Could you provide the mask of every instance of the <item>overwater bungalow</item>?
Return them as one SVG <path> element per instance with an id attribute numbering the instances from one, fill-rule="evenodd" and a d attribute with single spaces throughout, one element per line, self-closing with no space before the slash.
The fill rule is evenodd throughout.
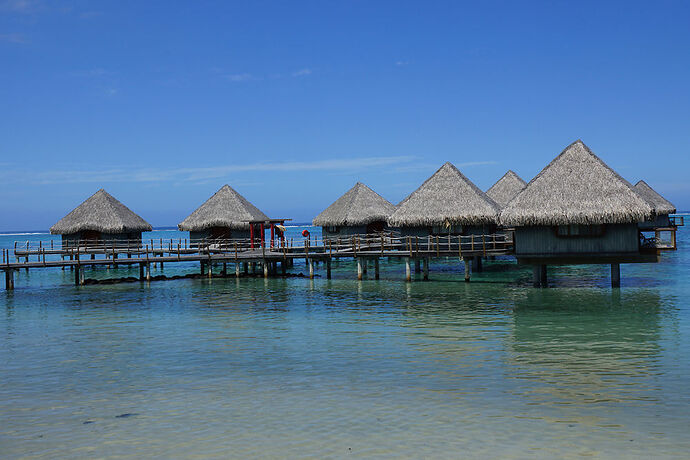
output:
<path id="1" fill-rule="evenodd" d="M 400 203 L 388 220 L 388 224 L 393 227 L 399 227 L 402 236 L 457 235 L 488 234 L 495 232 L 499 211 L 498 205 L 465 176 L 452 164 L 447 162 L 419 187 Z"/>
<path id="2" fill-rule="evenodd" d="M 313 225 L 322 227 L 322 238 L 330 238 L 360 234 L 370 234 L 382 232 L 388 229 L 387 220 L 395 210 L 395 206 L 363 183 L 357 182 L 353 187 L 313 219 Z"/>
<path id="3" fill-rule="evenodd" d="M 262 223 L 270 220 L 266 215 L 230 186 L 226 184 L 178 225 L 179 230 L 189 232 L 190 241 L 197 243 L 201 240 L 209 241 L 214 240 L 241 239 L 253 240 L 260 237 Z"/>
<path id="4" fill-rule="evenodd" d="M 516 195 L 524 189 L 527 183 L 514 172 L 509 170 L 493 185 L 486 191 L 486 195 L 494 201 L 501 208 L 505 207 Z"/>
<path id="5" fill-rule="evenodd" d="M 527 185 L 501 212 L 500 221 L 502 225 L 515 227 L 515 255 L 519 263 L 535 264 L 535 284 L 546 285 L 546 264 L 557 264 L 610 263 L 612 268 L 612 285 L 618 286 L 620 277 L 619 264 L 635 262 L 658 262 L 658 254 L 654 248 L 645 248 L 641 245 L 638 223 L 648 221 L 654 213 L 652 206 L 635 191 L 631 185 L 594 154 L 582 141 L 578 140 L 569 146 L 537 175 Z"/>
<path id="6" fill-rule="evenodd" d="M 643 180 L 640 180 L 634 187 L 638 194 L 642 196 L 652 207 L 654 212 L 654 218 L 650 221 L 640 223 L 639 228 L 643 230 L 652 230 L 656 228 L 670 227 L 673 225 L 669 215 L 676 212 L 675 206 L 658 193 Z"/>
<path id="7" fill-rule="evenodd" d="M 93 245 L 97 244 L 114 245 L 130 245 L 135 246 L 141 244 L 142 232 L 153 230 L 150 224 L 104 190 L 102 188 L 50 228 L 51 234 L 61 234 L 63 247 L 75 246 L 79 244 Z"/>

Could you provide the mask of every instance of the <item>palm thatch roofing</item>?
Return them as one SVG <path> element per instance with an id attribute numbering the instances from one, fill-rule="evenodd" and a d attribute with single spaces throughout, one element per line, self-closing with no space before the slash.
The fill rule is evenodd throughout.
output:
<path id="1" fill-rule="evenodd" d="M 217 227 L 227 227 L 233 229 L 245 230 L 249 229 L 249 221 L 270 220 L 267 216 L 231 187 L 226 184 L 178 225 L 180 231 L 197 231 Z"/>
<path id="2" fill-rule="evenodd" d="M 361 182 L 357 182 L 354 186 L 318 215 L 313 221 L 313 225 L 318 226 L 351 226 L 364 225 L 378 221 L 386 221 L 395 209 L 394 205 Z"/>
<path id="3" fill-rule="evenodd" d="M 502 208 L 506 206 L 518 193 L 524 189 L 527 183 L 511 170 L 509 170 L 491 187 L 486 191 L 486 195 L 488 196 Z"/>
<path id="4" fill-rule="evenodd" d="M 642 196 L 652 207 L 655 214 L 660 215 L 675 213 L 676 209 L 674 205 L 667 200 L 650 186 L 643 180 L 640 180 L 634 187 L 638 194 Z"/>
<path id="5" fill-rule="evenodd" d="M 419 187 L 400 203 L 395 211 L 388 220 L 389 225 L 396 227 L 407 227 L 452 224 L 475 225 L 496 223 L 499 212 L 498 205 L 465 176 L 452 164 L 447 162 Z"/>
<path id="6" fill-rule="evenodd" d="M 652 207 L 633 189 L 632 185 L 615 172 L 590 150 L 580 139 L 569 146 L 537 175 L 527 185 L 503 210 L 500 217 L 501 224 L 509 226 L 622 223 L 642 222 L 649 219 L 653 212 Z"/>
<path id="7" fill-rule="evenodd" d="M 104 190 L 100 189 L 71 212 L 50 228 L 51 234 L 72 234 L 89 230 L 109 234 L 149 231 L 153 230 L 150 224 Z"/>

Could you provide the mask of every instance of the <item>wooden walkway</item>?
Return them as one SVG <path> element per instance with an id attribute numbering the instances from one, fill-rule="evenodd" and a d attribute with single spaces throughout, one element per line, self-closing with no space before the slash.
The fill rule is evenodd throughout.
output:
<path id="1" fill-rule="evenodd" d="M 352 237 L 311 242 L 307 239 L 297 244 L 285 241 L 273 247 L 252 248 L 251 243 L 244 240 L 222 240 L 195 242 L 184 240 L 151 240 L 150 244 L 89 244 L 85 243 L 66 247 L 58 247 L 52 242 L 16 244 L 14 250 L 3 250 L 1 268 L 5 272 L 6 290 L 14 289 L 14 273 L 19 270 L 58 268 L 74 270 L 75 285 L 84 285 L 84 269 L 88 267 L 109 266 L 115 268 L 121 265 L 139 265 L 139 278 L 144 281 L 151 279 L 151 264 L 199 262 L 202 274 L 212 277 L 214 265 L 223 264 L 223 274 L 227 269 L 227 264 L 235 264 L 235 274 L 239 276 L 260 266 L 265 277 L 278 275 L 278 264 L 283 275 L 296 259 L 305 260 L 308 267 L 310 277 L 314 277 L 314 262 L 325 262 L 327 279 L 331 277 L 331 261 L 335 259 L 350 258 L 357 260 L 357 276 L 360 280 L 370 261 L 374 266 L 376 280 L 379 276 L 379 259 L 383 257 L 405 259 L 405 280 L 411 281 L 411 261 L 415 261 L 415 268 L 418 272 L 423 261 L 424 277 L 428 279 L 429 260 L 435 258 L 457 257 L 465 260 L 465 280 L 470 281 L 470 262 L 480 263 L 481 257 L 513 254 L 513 244 L 509 234 L 485 235 L 426 237 L 428 238 L 359 235 Z"/>

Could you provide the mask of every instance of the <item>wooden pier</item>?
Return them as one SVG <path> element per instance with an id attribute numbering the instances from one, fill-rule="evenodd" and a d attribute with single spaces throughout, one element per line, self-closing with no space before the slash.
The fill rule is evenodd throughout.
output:
<path id="1" fill-rule="evenodd" d="M 465 281 L 470 281 L 471 263 L 476 268 L 481 266 L 481 257 L 513 254 L 512 236 L 508 233 L 498 233 L 488 235 L 408 237 L 390 235 L 357 235 L 346 238 L 314 240 L 306 239 L 297 242 L 284 240 L 273 245 L 265 244 L 258 248 L 253 246 L 249 240 L 204 240 L 192 241 L 185 239 L 149 240 L 148 244 L 124 242 L 93 242 L 83 241 L 63 246 L 51 242 L 16 243 L 14 250 L 3 250 L 1 268 L 5 273 L 5 285 L 8 290 L 14 289 L 14 273 L 20 270 L 52 268 L 70 269 L 74 271 L 74 284 L 84 285 L 84 268 L 106 266 L 116 268 L 121 265 L 139 266 L 139 280 L 151 280 L 151 265 L 188 262 L 199 262 L 202 275 L 213 277 L 213 265 L 222 264 L 226 273 L 227 264 L 234 264 L 237 277 L 247 272 L 249 266 L 262 268 L 264 277 L 277 276 L 279 263 L 281 275 L 298 259 L 306 261 L 310 278 L 315 276 L 314 262 L 325 262 L 327 279 L 331 277 L 331 261 L 335 259 L 351 258 L 357 261 L 357 279 L 362 279 L 370 263 L 374 265 L 375 279 L 379 279 L 379 259 L 383 257 L 404 259 L 405 263 L 405 281 L 411 281 L 411 263 L 415 263 L 415 271 L 419 272 L 423 263 L 424 279 L 428 279 L 430 259 L 456 257 L 465 261 Z"/>

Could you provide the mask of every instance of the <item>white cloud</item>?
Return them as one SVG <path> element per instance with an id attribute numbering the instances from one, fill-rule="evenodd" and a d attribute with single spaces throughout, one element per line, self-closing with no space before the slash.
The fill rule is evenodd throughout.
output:
<path id="1" fill-rule="evenodd" d="M 100 77 L 110 75 L 112 73 L 102 68 L 92 68 L 94 69 L 81 70 L 68 73 L 71 76 L 76 77 L 91 78 Z"/>
<path id="2" fill-rule="evenodd" d="M 25 35 L 17 33 L 11 33 L 9 34 L 0 34 L 0 42 L 12 43 L 19 44 L 25 44 L 29 42 Z"/>
<path id="3" fill-rule="evenodd" d="M 294 77 L 307 76 L 311 74 L 312 72 L 312 70 L 308 68 L 304 68 L 304 69 L 299 70 L 292 73 L 291 75 Z"/>
<path id="4" fill-rule="evenodd" d="M 395 62 L 396 67 L 397 66 L 405 66 L 409 65 L 409 61 L 405 61 L 399 60 Z"/>
<path id="5" fill-rule="evenodd" d="M 27 13 L 31 12 L 38 6 L 38 2 L 33 0 L 5 0 L 0 2 L 0 9 L 17 13 Z"/>
<path id="6" fill-rule="evenodd" d="M 234 82 L 240 82 L 252 80 L 255 78 L 250 74 L 248 73 L 243 73 L 241 74 L 234 74 L 224 75 L 223 77 L 229 81 Z"/>
<path id="7" fill-rule="evenodd" d="M 264 172 L 287 173 L 311 171 L 354 172 L 382 168 L 413 161 L 415 158 L 411 156 L 390 156 L 388 157 L 377 157 L 308 161 L 274 162 L 226 165 L 214 165 L 206 167 L 157 169 L 143 168 L 128 168 L 114 167 L 94 170 L 54 169 L 40 171 L 19 169 L 3 168 L 0 172 L 0 181 L 7 183 L 30 182 L 41 184 L 94 183 L 130 182 L 135 183 L 157 182 L 196 183 L 225 178 L 233 174 L 248 172 Z"/>

